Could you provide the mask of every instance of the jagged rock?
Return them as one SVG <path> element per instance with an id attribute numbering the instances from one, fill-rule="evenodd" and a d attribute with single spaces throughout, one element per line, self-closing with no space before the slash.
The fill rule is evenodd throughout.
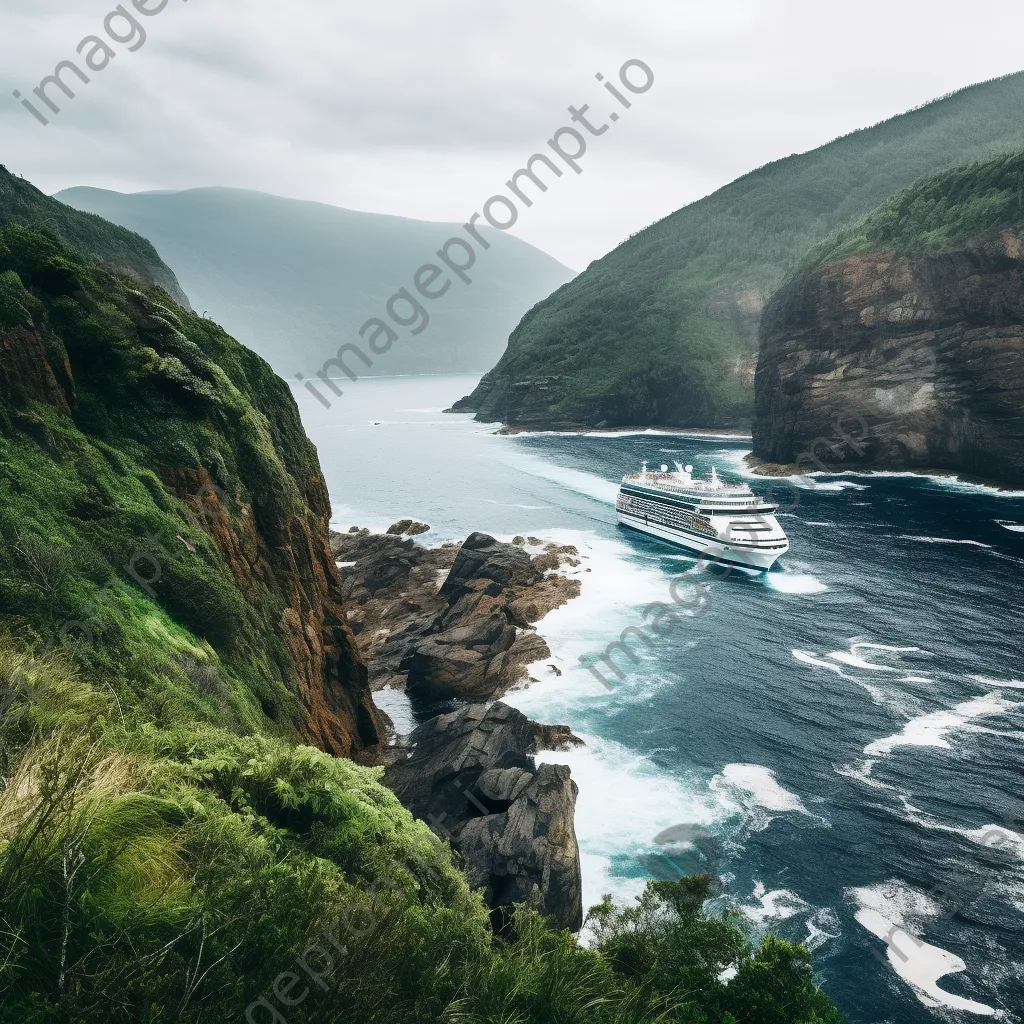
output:
<path id="1" fill-rule="evenodd" d="M 585 741 L 571 732 L 568 726 L 562 725 L 542 725 L 534 722 L 534 735 L 538 750 L 555 751 L 566 751 L 578 747 L 585 746 Z M 556 673 L 560 675 L 559 671 L 555 669 Z"/>
<path id="2" fill-rule="evenodd" d="M 470 535 L 463 544 L 448 576 L 440 591 L 441 596 L 449 599 L 456 598 L 469 591 L 471 582 L 478 580 L 489 580 L 501 587 L 528 586 L 539 581 L 543 575 L 532 563 L 530 556 L 519 547 L 501 543 L 488 535 L 477 532 Z"/>
<path id="3" fill-rule="evenodd" d="M 422 709 L 457 700 L 478 701 L 496 698 L 524 679 L 526 665 L 550 656 L 550 650 L 531 624 L 580 593 L 580 583 L 551 571 L 577 553 L 575 548 L 550 546 L 543 556 L 532 557 L 520 547 L 501 543 L 483 533 L 472 534 L 464 544 L 427 548 L 397 534 L 332 534 L 332 552 L 338 561 L 356 563 L 343 571 L 350 626 L 359 636 L 360 647 L 369 665 L 371 686 L 403 684 Z M 537 557 L 545 558 L 544 570 L 536 564 Z"/>
<path id="4" fill-rule="evenodd" d="M 411 536 L 420 535 L 429 531 L 430 529 L 429 525 L 410 519 L 402 519 L 389 527 L 386 532 L 390 535 L 406 535 Z"/>
<path id="5" fill-rule="evenodd" d="M 512 904 L 536 900 L 541 912 L 554 918 L 558 926 L 575 931 L 582 927 L 583 915 L 579 851 L 572 823 L 577 789 L 566 766 L 535 765 L 534 757 L 543 728 L 508 706 L 498 703 L 489 706 L 473 705 L 433 719 L 418 728 L 410 737 L 411 753 L 387 769 L 384 781 L 414 815 L 428 822 L 439 836 L 450 840 L 460 856 L 471 886 L 483 889 L 497 929 L 504 926 Z"/>

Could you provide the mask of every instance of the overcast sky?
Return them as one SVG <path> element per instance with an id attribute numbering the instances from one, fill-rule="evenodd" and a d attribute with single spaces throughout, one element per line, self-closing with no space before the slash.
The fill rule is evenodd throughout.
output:
<path id="1" fill-rule="evenodd" d="M 567 174 L 519 220 L 514 232 L 578 270 L 643 226 L 772 159 L 803 151 L 963 86 L 1024 68 L 1024 6 L 1004 0 L 864 0 L 852 5 L 811 0 L 660 1 L 522 0 L 505 4 L 463 0 L 400 0 L 371 4 L 322 0 L 169 0 L 162 12 L 140 20 L 149 38 L 135 52 L 108 40 L 117 56 L 69 101 L 53 92 L 63 110 L 44 128 L 10 95 L 15 88 L 27 96 L 60 60 L 77 59 L 76 47 L 88 35 L 101 34 L 112 0 L 0 0 L 0 161 L 49 192 L 79 184 L 129 191 L 227 184 L 365 210 L 440 220 L 465 220 L 568 120 L 567 105 L 590 103 L 598 124 L 619 105 L 593 77 L 599 72 L 614 81 L 623 62 L 634 57 L 651 65 L 656 83 L 602 137 L 591 138 L 582 176 Z M 123 19 L 112 22 L 115 33 L 131 34 Z"/>

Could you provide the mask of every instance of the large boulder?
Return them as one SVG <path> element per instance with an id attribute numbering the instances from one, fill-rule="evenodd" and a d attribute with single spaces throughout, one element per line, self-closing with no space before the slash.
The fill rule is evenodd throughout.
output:
<path id="1" fill-rule="evenodd" d="M 558 926 L 575 931 L 582 927 L 583 915 L 579 852 L 573 825 L 577 788 L 567 766 L 536 765 L 534 757 L 544 730 L 507 705 L 497 703 L 490 706 L 474 705 L 429 720 L 410 736 L 410 754 L 388 767 L 384 781 L 414 815 L 428 822 L 437 835 L 449 840 L 460 856 L 471 885 L 483 889 L 497 929 L 506 926 L 512 905 L 534 900 L 541 913 L 553 918 Z"/>
<path id="2" fill-rule="evenodd" d="M 484 580 L 492 582 L 495 586 L 488 588 L 495 597 L 503 589 L 513 587 L 525 587 L 538 582 L 543 578 L 543 573 L 534 566 L 528 553 L 521 548 L 514 545 L 502 543 L 487 534 L 474 532 L 466 540 L 461 547 L 449 574 L 440 590 L 440 595 L 454 604 L 458 597 L 471 592 L 475 583 Z"/>

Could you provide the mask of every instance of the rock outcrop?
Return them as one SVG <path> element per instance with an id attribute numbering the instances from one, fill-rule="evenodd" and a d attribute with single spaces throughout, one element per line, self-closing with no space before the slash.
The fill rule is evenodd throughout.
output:
<path id="1" fill-rule="evenodd" d="M 433 718 L 409 737 L 410 753 L 387 769 L 384 781 L 414 815 L 428 822 L 438 835 L 452 842 L 472 887 L 483 889 L 497 931 L 505 926 L 513 904 L 531 902 L 560 926 L 577 932 L 583 923 L 580 857 L 573 824 L 577 788 L 567 767 L 535 763 L 539 730 L 543 729 L 512 708 L 497 702 L 491 706 L 473 705 Z"/>
<path id="2" fill-rule="evenodd" d="M 349 618 L 369 667 L 371 687 L 403 687 L 422 709 L 454 701 L 481 701 L 498 697 L 524 678 L 526 665 L 549 656 L 550 650 L 531 625 L 579 593 L 581 583 L 555 571 L 564 563 L 577 567 L 576 549 L 549 544 L 533 556 L 523 546 L 499 542 L 484 533 L 473 533 L 461 546 L 451 544 L 431 549 L 392 534 L 380 535 L 359 531 L 332 535 L 332 549 L 338 561 L 356 563 L 343 569 Z"/>
<path id="3" fill-rule="evenodd" d="M 896 255 L 892 250 L 863 253 L 823 263 L 786 284 L 764 312 L 756 387 L 754 456 L 768 463 L 798 466 L 801 472 L 861 469 L 922 469 L 951 471 L 1015 486 L 1024 485 L 1024 233 L 1008 230 L 942 251 Z"/>

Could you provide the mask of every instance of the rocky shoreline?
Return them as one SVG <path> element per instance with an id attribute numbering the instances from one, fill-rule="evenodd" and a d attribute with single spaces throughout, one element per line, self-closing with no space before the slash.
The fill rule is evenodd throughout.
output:
<path id="1" fill-rule="evenodd" d="M 397 689 L 406 692 L 419 727 L 402 737 L 382 711 L 390 743 L 379 750 L 386 768 L 384 780 L 407 808 L 453 846 L 472 885 L 483 890 L 497 931 L 507 926 L 512 905 L 528 901 L 563 927 L 578 931 L 583 920 L 580 856 L 573 825 L 577 788 L 566 765 L 536 764 L 535 755 L 542 750 L 564 750 L 582 744 L 567 726 L 538 724 L 497 700 L 511 689 L 530 681 L 528 666 L 552 655 L 534 625 L 547 613 L 579 595 L 584 568 L 575 548 L 517 536 L 511 544 L 474 532 L 464 542 L 428 547 L 410 538 L 428 532 L 426 525 L 405 519 L 380 534 L 356 527 L 330 536 L 331 550 L 342 576 L 347 619 L 367 668 L 371 690 Z"/>
<path id="2" fill-rule="evenodd" d="M 807 462 L 800 466 L 793 463 L 786 464 L 767 461 L 749 453 L 743 460 L 748 470 L 757 476 L 767 479 L 777 479 L 821 475 L 834 475 L 870 477 L 874 475 L 889 476 L 895 473 L 961 483 L 1009 493 L 1016 492 L 1018 488 L 1003 481 L 975 474 L 945 469 L 912 467 L 896 469 L 853 467 L 844 468 L 840 462 L 829 474 L 820 474 L 816 468 L 808 469 Z"/>

